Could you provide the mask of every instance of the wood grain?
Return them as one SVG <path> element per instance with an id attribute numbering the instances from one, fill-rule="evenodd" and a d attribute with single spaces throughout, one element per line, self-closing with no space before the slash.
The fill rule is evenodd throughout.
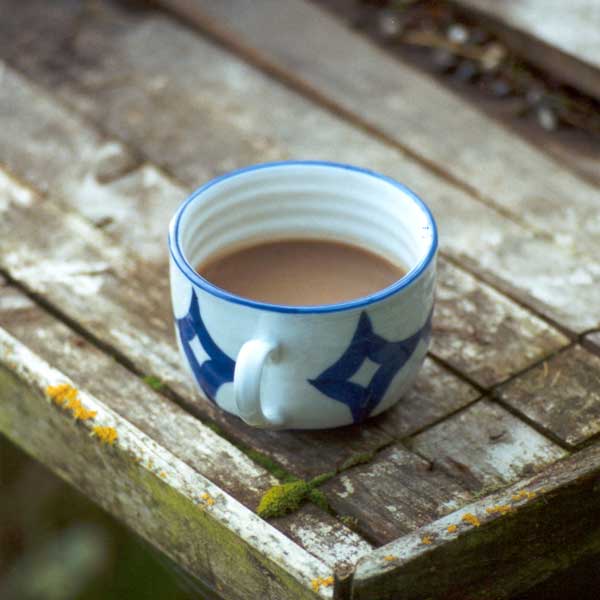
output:
<path id="1" fill-rule="evenodd" d="M 600 353 L 600 332 L 594 332 L 589 334 L 584 338 L 584 342 L 590 346 L 595 350 L 597 354 Z"/>
<path id="2" fill-rule="evenodd" d="M 445 261 L 439 261 L 439 282 L 433 324 L 432 353 L 441 358 L 457 370 L 466 374 L 480 386 L 488 388 L 500 382 L 568 343 L 568 339 L 543 321 L 489 287 Z"/>
<path id="3" fill-rule="evenodd" d="M 467 488 L 479 493 L 488 493 L 499 487 L 541 471 L 544 467 L 564 457 L 566 453 L 562 448 L 539 433 L 500 406 L 488 400 L 484 399 L 457 413 L 448 419 L 417 435 L 409 441 L 409 448 L 433 462 L 434 466 L 450 474 Z"/>
<path id="4" fill-rule="evenodd" d="M 356 519 L 358 530 L 378 544 L 387 543 L 457 509 L 471 500 L 472 496 L 464 486 L 438 469 L 431 470 L 429 462 L 401 446 L 395 446 L 382 452 L 371 462 L 354 468 L 331 481 L 323 487 L 331 504 L 339 515 Z"/>
<path id="5" fill-rule="evenodd" d="M 0 429 L 5 435 L 111 513 L 125 522 L 157 548 L 164 552 L 186 570 L 233 599 L 270 598 L 274 600 L 317 597 L 310 589 L 310 582 L 315 576 L 326 577 L 330 571 L 326 564 L 306 552 L 178 458 L 159 445 L 92 395 L 80 389 L 79 398 L 85 407 L 97 412 L 92 421 L 76 421 L 44 396 L 45 387 L 59 383 L 77 384 L 52 367 L 4 331 L 0 331 Z M 90 436 L 92 425 L 114 428 L 118 436 L 112 446 Z"/>
<path id="6" fill-rule="evenodd" d="M 479 397 L 479 391 L 469 384 L 441 366 L 429 356 L 425 361 L 417 379 L 414 385 L 404 398 L 390 410 L 374 419 L 377 425 L 396 440 L 406 437 L 444 418 L 450 414 L 472 402 Z"/>
<path id="7" fill-rule="evenodd" d="M 388 542 L 456 510 L 481 495 L 485 496 L 495 490 L 538 472 L 566 455 L 565 451 L 499 406 L 487 400 L 481 400 L 408 440 L 409 449 L 397 445 L 383 451 L 368 463 L 351 469 L 326 484 L 324 488 L 332 505 L 339 514 L 355 518 L 362 533 L 379 544 Z"/>
<path id="8" fill-rule="evenodd" d="M 600 26 L 600 8 L 594 0 L 573 0 L 567 5 L 559 0 L 513 0 L 509 2 L 499 2 L 492 0 L 455 0 L 455 2 L 483 17 L 493 21 L 496 32 L 528 60 L 552 74 L 560 81 L 564 82 L 600 100 L 600 40 L 598 33 Z"/>
<path id="9" fill-rule="evenodd" d="M 4 25 L 4 52 L 13 62 L 112 135 L 134 146 L 135 151 L 168 170 L 189 188 L 213 175 L 246 163 L 295 156 L 339 160 L 375 168 L 413 186 L 430 204 L 440 224 L 442 249 L 481 276 L 549 318 L 576 332 L 596 327 L 600 321 L 600 309 L 594 300 L 600 278 L 598 259 L 578 253 L 571 242 L 584 234 L 553 236 L 538 227 L 480 203 L 469 193 L 439 177 L 405 154 L 361 132 L 305 100 L 163 16 L 142 11 L 129 12 L 107 1 L 80 19 L 77 36 L 73 39 L 68 9 L 52 4 L 52 18 L 43 18 L 48 5 L 34 0 L 22 11 L 12 11 Z M 543 211 L 561 223 L 575 223 L 586 212 L 577 198 L 584 198 L 591 211 L 595 193 L 591 188 L 580 194 L 580 184 L 567 175 L 563 183 L 554 182 L 555 173 L 563 173 L 554 163 L 542 162 L 505 178 L 513 146 L 498 155 L 502 162 L 501 174 L 492 177 L 488 168 L 475 170 L 496 186 L 503 199 L 508 192 L 500 186 L 507 185 L 520 193 L 530 181 L 536 181 L 538 167 L 553 189 L 535 184 L 537 192 L 544 196 Z M 22 129 L 28 136 L 0 137 L 1 160 L 17 173 L 35 182 L 35 169 L 24 169 L 28 155 L 44 160 L 35 147 L 14 149 L 14 140 L 39 139 L 47 111 L 32 119 L 39 90 L 30 91 L 29 100 L 13 101 L 14 87 L 25 85 L 6 68 L 1 103 L 11 109 L 0 113 L 11 117 L 0 133 Z M 563 207 L 571 216 L 550 209 L 549 199 L 563 189 L 570 202 Z M 30 35 L 22 42 L 14 19 L 26 18 L 30 32 L 40 27 L 45 36 Z M 451 149 L 448 165 L 456 164 L 461 153 Z M 42 55 L 61 63 L 61 69 L 50 68 Z M 53 125 L 53 137 L 61 137 L 61 123 Z M 514 201 L 520 212 L 527 199 L 520 196 Z M 59 189 L 67 184 L 58 176 L 52 177 Z M 584 226 L 595 227 L 596 211 Z M 413 120 L 428 126 L 432 116 Z M 476 121 L 461 131 L 477 131 Z M 485 140 L 501 139 L 494 130 Z M 546 276 L 549 269 L 561 276 Z M 80 182 L 73 182 L 72 189 L 81 188 Z M 150 55 L 146 50 L 149 44 L 155 49 Z M 526 167 L 529 159 L 518 162 Z"/>
<path id="10" fill-rule="evenodd" d="M 572 447 L 584 443 L 600 432 L 600 358 L 580 346 L 576 345 L 558 354 L 499 388 L 498 396 L 512 408 L 543 427 L 554 436 Z"/>
<path id="11" fill-rule="evenodd" d="M 506 600 L 584 558 L 600 551 L 600 522 L 598 518 L 599 507 L 600 447 L 596 445 L 552 465 L 538 475 L 524 480 L 439 520 L 434 523 L 378 549 L 359 562 L 352 584 L 352 600 L 421 600 L 428 598 L 451 600 Z M 475 527 L 461 520 L 467 512 L 478 518 L 481 526 Z M 511 506 L 510 515 L 486 510 L 499 506 Z M 457 525 L 457 532 L 448 532 L 450 525 Z M 430 538 L 431 544 L 422 544 L 425 537 Z"/>

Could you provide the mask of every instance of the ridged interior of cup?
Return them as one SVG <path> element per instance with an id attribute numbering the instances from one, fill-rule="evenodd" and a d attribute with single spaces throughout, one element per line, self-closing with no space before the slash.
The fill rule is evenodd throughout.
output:
<path id="1" fill-rule="evenodd" d="M 426 258 L 432 247 L 434 232 L 428 214 L 410 192 L 384 178 L 354 170 L 320 165 L 293 164 L 276 167 L 250 170 L 223 179 L 196 196 L 181 215 L 179 226 L 179 244 L 185 258 L 192 268 L 212 257 L 223 254 L 233 249 L 264 241 L 284 239 L 327 239 L 357 244 L 400 264 L 410 271 Z"/>

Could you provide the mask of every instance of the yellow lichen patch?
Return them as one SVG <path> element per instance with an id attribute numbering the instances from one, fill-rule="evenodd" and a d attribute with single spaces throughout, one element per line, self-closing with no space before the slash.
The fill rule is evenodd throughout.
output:
<path id="1" fill-rule="evenodd" d="M 481 523 L 480 522 L 480 521 L 476 516 L 471 513 L 467 513 L 463 515 L 461 520 L 466 523 L 468 523 L 474 526 L 475 527 L 479 527 Z"/>
<path id="2" fill-rule="evenodd" d="M 491 506 L 486 508 L 486 512 L 489 514 L 500 514 L 502 515 L 507 513 L 514 509 L 509 505 L 494 505 L 496 506 Z"/>
<path id="3" fill-rule="evenodd" d="M 447 532 L 450 533 L 454 533 L 458 531 L 458 527 L 456 524 L 452 524 L 447 527 Z"/>
<path id="4" fill-rule="evenodd" d="M 159 474 L 160 477 L 164 479 L 166 479 L 167 475 L 168 474 L 164 471 L 161 471 Z"/>
<path id="5" fill-rule="evenodd" d="M 432 543 L 432 538 L 429 536 L 423 536 L 421 539 L 421 543 L 425 545 L 431 545 Z"/>
<path id="6" fill-rule="evenodd" d="M 117 431 L 113 427 L 101 426 L 94 426 L 92 429 L 93 433 L 101 442 L 112 446 L 117 439 L 118 435 Z"/>
<path id="7" fill-rule="evenodd" d="M 203 493 L 200 497 L 201 501 L 208 506 L 211 506 L 215 504 L 215 499 L 207 493 Z"/>
<path id="8" fill-rule="evenodd" d="M 326 587 L 333 585 L 334 581 L 333 576 L 322 578 L 316 578 L 312 580 L 311 584 L 313 591 L 318 592 L 321 586 Z"/>
<path id="9" fill-rule="evenodd" d="M 78 392 L 76 388 L 66 383 L 53 386 L 48 386 L 45 391 L 48 397 L 58 406 L 62 406 L 69 401 L 76 399 Z"/>
<path id="10" fill-rule="evenodd" d="M 90 410 L 84 407 L 78 398 L 74 398 L 69 400 L 66 406 L 71 411 L 73 416 L 76 420 L 80 420 L 85 421 L 93 418 L 97 415 L 97 411 Z"/>
<path id="11" fill-rule="evenodd" d="M 512 500 L 515 501 L 519 501 L 525 499 L 529 499 L 529 500 L 534 498 L 537 496 L 536 492 L 532 492 L 525 490 L 520 490 L 520 491 L 513 495 L 512 496 Z"/>
<path id="12" fill-rule="evenodd" d="M 49 386 L 45 389 L 46 393 L 56 405 L 71 411 L 73 416 L 77 420 L 88 420 L 93 418 L 97 415 L 97 411 L 87 409 L 81 402 L 78 397 L 78 390 L 69 384 L 64 383 L 53 386 Z"/>
<path id="13" fill-rule="evenodd" d="M 397 557 L 393 555 L 386 555 L 385 557 L 384 555 L 384 560 L 388 562 L 391 562 L 397 559 Z"/>

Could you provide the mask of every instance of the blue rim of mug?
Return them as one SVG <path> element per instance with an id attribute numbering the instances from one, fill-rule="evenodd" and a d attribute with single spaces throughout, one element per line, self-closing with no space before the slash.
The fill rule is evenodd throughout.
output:
<path id="1" fill-rule="evenodd" d="M 430 209 L 414 192 L 404 185 L 389 177 L 368 169 L 338 162 L 308 160 L 291 160 L 255 164 L 229 172 L 211 180 L 194 191 L 180 206 L 172 219 L 169 227 L 168 244 L 170 253 L 180 271 L 195 285 L 207 292 L 222 299 L 249 307 L 276 312 L 309 314 L 310 313 L 325 313 L 341 311 L 364 307 L 389 297 L 404 289 L 417 279 L 433 260 L 438 246 L 438 236 L 436 223 Z M 430 247 L 425 257 L 404 276 L 389 286 L 370 295 L 339 303 L 304 306 L 274 304 L 253 300 L 234 294 L 216 286 L 198 274 L 185 257 L 180 245 L 179 232 L 180 221 L 188 206 L 209 189 L 222 182 L 249 172 L 287 166 L 318 166 L 356 172 L 384 181 L 400 190 L 411 199 L 426 216 L 432 232 Z"/>

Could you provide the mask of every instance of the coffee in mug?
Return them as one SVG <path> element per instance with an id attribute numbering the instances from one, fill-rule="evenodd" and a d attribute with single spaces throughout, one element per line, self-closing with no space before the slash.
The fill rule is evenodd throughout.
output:
<path id="1" fill-rule="evenodd" d="M 379 255 L 353 244 L 330 240 L 308 239 L 285 239 L 258 243 L 250 246 L 242 246 L 215 256 L 197 266 L 197 272 L 219 288 L 249 299 L 274 304 L 305 306 L 339 303 L 370 295 L 387 287 L 404 276 L 406 269 Z"/>

